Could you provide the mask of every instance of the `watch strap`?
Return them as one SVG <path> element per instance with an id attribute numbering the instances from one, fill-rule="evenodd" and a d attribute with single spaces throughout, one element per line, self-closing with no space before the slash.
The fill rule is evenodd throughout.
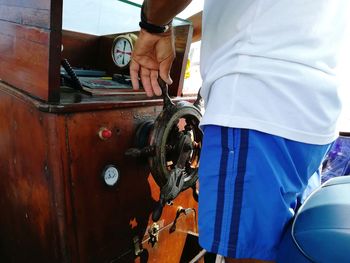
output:
<path id="1" fill-rule="evenodd" d="M 155 25 L 151 23 L 147 22 L 147 19 L 144 12 L 144 5 L 142 5 L 141 10 L 141 20 L 139 23 L 140 28 L 144 29 L 145 30 L 150 33 L 156 34 L 163 33 L 167 32 L 170 28 L 172 23 L 172 19 L 168 24 L 159 26 L 160 25 Z"/>

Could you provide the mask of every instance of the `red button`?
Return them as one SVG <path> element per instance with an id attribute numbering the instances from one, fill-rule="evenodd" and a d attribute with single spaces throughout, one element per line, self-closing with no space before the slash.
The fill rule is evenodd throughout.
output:
<path id="1" fill-rule="evenodd" d="M 103 140 L 106 140 L 112 137 L 112 131 L 106 128 L 101 128 L 99 133 L 99 137 Z"/>

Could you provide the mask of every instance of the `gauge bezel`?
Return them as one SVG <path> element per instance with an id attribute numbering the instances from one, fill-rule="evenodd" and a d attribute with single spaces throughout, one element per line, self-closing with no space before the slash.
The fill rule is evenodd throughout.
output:
<path id="1" fill-rule="evenodd" d="M 130 65 L 131 57 L 130 60 L 125 66 L 122 66 L 118 65 L 117 61 L 115 57 L 115 49 L 118 41 L 122 39 L 126 39 L 130 44 L 131 48 L 131 52 L 133 50 L 136 40 L 137 40 L 137 36 L 134 34 L 133 34 L 129 33 L 131 34 L 126 34 L 118 35 L 113 41 L 111 52 L 112 59 L 115 65 L 116 66 L 121 69 L 125 69 L 126 68 Z"/>
<path id="2" fill-rule="evenodd" d="M 118 168 L 114 165 L 108 165 L 106 166 L 105 166 L 103 170 L 101 175 L 103 180 L 104 184 L 109 187 L 113 187 L 116 186 L 120 179 L 120 172 Z M 115 183 L 111 184 L 108 184 L 105 176 L 108 169 L 109 169 L 112 168 L 116 170 L 117 172 L 117 177 Z"/>

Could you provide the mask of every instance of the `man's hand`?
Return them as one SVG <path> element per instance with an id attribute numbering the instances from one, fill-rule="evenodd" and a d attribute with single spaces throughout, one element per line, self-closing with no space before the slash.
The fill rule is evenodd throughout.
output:
<path id="1" fill-rule="evenodd" d="M 158 78 L 159 76 L 169 85 L 173 83 L 170 77 L 170 71 L 175 55 L 175 49 L 173 31 L 171 27 L 168 32 L 159 34 L 152 34 L 142 29 L 141 30 L 139 36 L 132 53 L 132 60 L 130 66 L 130 74 L 133 87 L 135 90 L 139 90 L 139 76 L 146 92 L 147 96 L 151 97 L 155 95 L 159 97 L 162 93 L 161 89 L 158 83 Z"/>

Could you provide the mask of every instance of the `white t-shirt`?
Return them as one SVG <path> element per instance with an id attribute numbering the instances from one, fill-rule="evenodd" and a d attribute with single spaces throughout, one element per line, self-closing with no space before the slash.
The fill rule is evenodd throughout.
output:
<path id="1" fill-rule="evenodd" d="M 302 142 L 316 144 L 326 144 L 331 142 L 337 137 L 336 124 L 341 108 L 337 88 L 336 69 L 347 22 L 350 18 L 349 7 L 350 0 L 209 0 L 205 0 L 203 15 L 203 29 L 201 55 L 201 71 L 203 82 L 201 93 L 205 101 L 205 112 L 200 126 L 211 124 L 232 127 L 253 129 Z"/>

